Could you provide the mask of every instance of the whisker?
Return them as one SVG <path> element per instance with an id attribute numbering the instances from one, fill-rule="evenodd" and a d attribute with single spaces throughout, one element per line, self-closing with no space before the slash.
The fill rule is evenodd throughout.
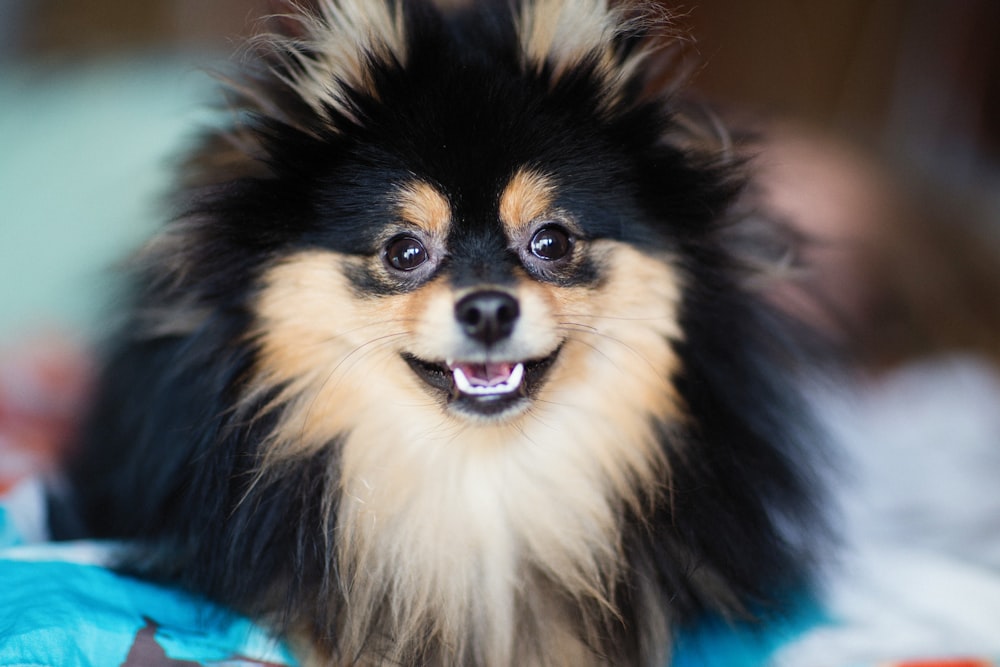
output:
<path id="1" fill-rule="evenodd" d="M 329 372 L 324 380 L 314 392 L 308 408 L 302 420 L 300 435 L 304 433 L 306 426 L 309 422 L 311 414 L 320 396 L 345 364 L 354 357 L 353 362 L 342 372 L 337 380 L 338 384 L 347 374 L 353 368 L 366 356 L 378 351 L 382 347 L 387 346 L 393 339 L 408 335 L 407 331 L 402 331 L 383 335 L 369 340 L 357 346 L 341 359 Z M 332 388 L 336 388 L 337 384 L 333 384 Z M 362 352 L 361 356 L 355 356 Z M 372 349 L 373 345 L 377 346 Z"/>
<path id="2" fill-rule="evenodd" d="M 427 408 L 436 406 L 438 402 L 430 397 L 425 400 L 415 401 L 398 402 L 395 403 L 401 407 L 410 407 Z"/>
<path id="3" fill-rule="evenodd" d="M 670 316 L 646 317 L 632 317 L 616 316 L 600 315 L 585 313 L 576 313 L 568 312 L 561 315 L 570 318 L 580 318 L 604 320 L 619 321 L 650 322 L 675 319 Z"/>
<path id="4" fill-rule="evenodd" d="M 598 332 L 597 327 L 576 322 L 570 321 L 559 321 L 556 323 L 560 326 L 569 327 L 573 327 L 578 328 L 584 330 L 590 330 L 594 332 Z"/>
<path id="5" fill-rule="evenodd" d="M 568 339 L 590 348 L 602 356 L 615 367 L 621 370 L 617 363 L 606 353 L 594 344 L 576 337 L 569 337 Z M 579 330 L 563 326 L 557 328 L 564 331 L 569 331 L 577 333 L 592 333 L 595 335 L 602 335 L 598 332 L 591 332 L 583 330 Z M 603 335 L 606 338 L 613 341 L 620 342 L 616 339 L 607 335 Z"/>
<path id="6" fill-rule="evenodd" d="M 371 354 L 389 344 L 392 339 L 408 335 L 408 332 L 398 332 L 376 337 L 365 342 L 357 346 L 342 358 L 333 368 L 321 387 L 322 389 L 332 377 L 347 361 L 352 361 L 351 365 L 347 367 L 342 375 L 346 375 L 348 371 L 352 369 L 366 356 Z M 360 352 L 365 351 L 361 356 L 355 356 Z M 366 349 L 373 345 L 377 346 L 372 349 Z"/>
<path id="7" fill-rule="evenodd" d="M 468 426 L 463 424 L 456 423 L 454 427 L 454 433 L 443 442 L 444 446 L 449 446 L 453 445 L 458 438 L 468 431 Z"/>
<path id="8" fill-rule="evenodd" d="M 591 408 L 570 403 L 564 403 L 541 398 L 536 398 L 535 401 L 537 403 L 575 410 L 577 411 L 586 413 L 588 417 L 592 417 L 593 415 Z M 558 429 L 548 424 L 537 415 L 533 415 L 539 423 L 541 423 L 554 430 L 558 431 Z M 534 412 L 529 410 L 529 413 Z"/>
<path id="9" fill-rule="evenodd" d="M 414 322 L 417 318 L 393 318 L 393 319 L 376 322 L 371 323 L 350 329 L 334 333 L 317 341 L 316 344 L 322 344 L 335 341 L 362 330 L 374 327 L 385 327 L 386 325 L 407 324 Z M 401 335 L 399 334 L 389 334 L 392 335 Z"/>
<path id="10" fill-rule="evenodd" d="M 543 419 L 541 417 L 534 408 L 529 408 L 526 413 L 526 417 L 530 418 L 542 426 L 557 433 L 559 429 L 557 429 Z M 515 427 L 527 440 L 537 447 L 541 447 L 538 443 L 526 433 L 525 429 L 518 423 Z"/>
<path id="11" fill-rule="evenodd" d="M 564 331 L 569 331 L 577 333 L 598 336 L 606 340 L 616 343 L 629 351 L 649 366 L 656 373 L 660 372 L 656 367 L 646 356 L 624 341 L 614 336 L 609 335 L 591 327 L 571 322 L 561 322 L 557 328 Z M 578 338 L 573 339 L 582 344 L 586 344 L 613 363 L 609 356 L 594 345 L 586 343 Z"/>

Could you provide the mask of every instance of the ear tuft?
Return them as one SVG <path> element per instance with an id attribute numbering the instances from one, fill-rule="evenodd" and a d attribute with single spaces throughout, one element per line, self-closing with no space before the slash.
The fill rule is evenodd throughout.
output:
<path id="1" fill-rule="evenodd" d="M 641 0 L 617 3 L 613 6 L 606 0 L 529 0 L 522 3 L 517 20 L 518 37 L 526 68 L 538 72 L 548 71 L 554 84 L 568 73 L 584 67 L 592 68 L 603 87 L 605 107 L 610 107 L 620 102 L 629 84 L 640 83 L 641 65 L 657 48 L 656 37 L 676 33 L 671 27 L 674 17 L 658 3 Z"/>
<path id="2" fill-rule="evenodd" d="M 318 117 L 329 119 L 332 112 L 356 121 L 348 101 L 349 93 L 354 92 L 377 96 L 371 68 L 376 64 L 404 65 L 406 60 L 407 42 L 403 9 L 400 0 L 319 0 L 310 9 L 293 3 L 291 12 L 274 18 L 281 32 L 270 32 L 258 35 L 250 45 L 270 68 L 270 74 L 280 82 Z"/>

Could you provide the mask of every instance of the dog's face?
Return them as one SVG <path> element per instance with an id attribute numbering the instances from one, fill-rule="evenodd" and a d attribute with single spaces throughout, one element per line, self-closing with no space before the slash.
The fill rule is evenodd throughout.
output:
<path id="1" fill-rule="evenodd" d="M 483 426 L 518 423 L 529 412 L 540 418 L 553 407 L 581 401 L 583 394 L 624 396 L 659 415 L 670 408 L 670 396 L 660 386 L 672 370 L 671 340 L 678 338 L 679 277 L 666 250 L 642 248 L 600 233 L 600 225 L 620 216 L 603 208 L 604 189 L 591 193 L 592 203 L 562 193 L 558 174 L 527 167 L 514 171 L 469 211 L 453 204 L 467 200 L 463 193 L 417 177 L 388 183 L 371 199 L 379 203 L 379 224 L 367 227 L 366 248 L 352 252 L 321 246 L 287 252 L 266 270 L 256 304 L 264 367 L 282 382 L 314 381 L 310 421 L 331 418 L 331 436 L 357 415 L 356 402 L 373 403 L 392 413 L 397 407 L 418 408 L 430 417 Z"/>
<path id="2" fill-rule="evenodd" d="M 537 424 L 574 422 L 584 415 L 627 430 L 650 430 L 649 423 L 671 421 L 681 409 L 671 382 L 678 365 L 672 347 L 682 336 L 678 319 L 684 280 L 677 258 L 671 216 L 683 227 L 702 193 L 687 184 L 703 177 L 680 152 L 654 140 L 667 122 L 656 105 L 634 104 L 618 116 L 607 108 L 611 87 L 599 72 L 560 81 L 553 72 L 526 72 L 525 54 L 460 55 L 443 35 L 440 42 L 393 47 L 405 53 L 406 66 L 382 66 L 364 90 L 309 103 L 336 118 L 332 127 L 321 117 L 305 127 L 283 127 L 281 140 L 264 140 L 270 174 L 247 195 L 260 202 L 239 234 L 260 233 L 272 246 L 252 277 L 253 338 L 260 350 L 250 401 L 278 387 L 274 404 L 285 405 L 273 450 L 285 453 L 311 451 L 371 423 L 401 422 L 389 429 L 406 441 L 425 433 L 453 434 L 479 428 L 481 441 Z M 328 96 L 300 83 L 298 94 Z M 525 4 L 525 11 L 543 11 L 547 3 Z M 685 204 L 663 210 L 671 199 Z"/>

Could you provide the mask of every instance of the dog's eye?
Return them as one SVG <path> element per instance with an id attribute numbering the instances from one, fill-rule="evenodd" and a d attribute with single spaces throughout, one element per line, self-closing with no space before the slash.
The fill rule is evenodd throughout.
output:
<path id="1" fill-rule="evenodd" d="M 423 264 L 428 258 L 427 250 L 421 242 L 412 236 L 402 236 L 392 240 L 387 244 L 385 254 L 386 260 L 391 267 L 399 271 L 411 271 Z"/>
<path id="2" fill-rule="evenodd" d="M 531 239 L 529 247 L 533 255 L 543 260 L 554 261 L 565 257 L 572 248 L 572 238 L 566 230 L 556 225 L 546 225 L 537 231 Z"/>

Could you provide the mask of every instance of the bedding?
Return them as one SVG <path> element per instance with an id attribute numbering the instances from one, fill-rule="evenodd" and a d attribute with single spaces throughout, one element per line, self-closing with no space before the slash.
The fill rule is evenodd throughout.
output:
<path id="1" fill-rule="evenodd" d="M 179 667 L 183 666 L 246 667 L 296 665 L 281 643 L 245 619 L 181 592 L 118 575 L 103 566 L 115 547 L 94 542 L 54 544 L 24 542 L 24 532 L 40 534 L 39 527 L 31 522 L 44 516 L 44 497 L 38 480 L 28 480 L 10 490 L 0 506 L 0 624 L 0 665 L 68 667 Z"/>

